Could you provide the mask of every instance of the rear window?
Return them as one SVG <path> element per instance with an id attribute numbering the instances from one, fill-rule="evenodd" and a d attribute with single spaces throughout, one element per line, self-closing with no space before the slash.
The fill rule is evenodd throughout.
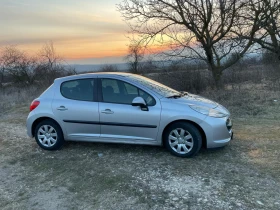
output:
<path id="1" fill-rule="evenodd" d="M 60 87 L 61 94 L 63 97 L 74 100 L 87 101 L 93 101 L 94 97 L 94 79 L 76 79 L 78 80 L 74 80 L 63 82 L 61 85 L 61 89 Z"/>

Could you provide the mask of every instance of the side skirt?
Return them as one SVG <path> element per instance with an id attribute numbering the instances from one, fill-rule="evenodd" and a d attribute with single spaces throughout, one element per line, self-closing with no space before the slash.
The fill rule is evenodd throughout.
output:
<path id="1" fill-rule="evenodd" d="M 86 138 L 84 137 L 80 138 L 76 136 L 77 137 L 73 137 L 65 139 L 67 141 L 87 142 L 91 142 L 108 143 L 112 143 L 129 144 L 146 145 L 150 145 L 161 146 L 161 143 L 157 141 L 153 140 L 153 141 L 142 140 L 130 139 L 125 139 L 113 138 L 115 139 L 110 138 L 94 137 Z"/>

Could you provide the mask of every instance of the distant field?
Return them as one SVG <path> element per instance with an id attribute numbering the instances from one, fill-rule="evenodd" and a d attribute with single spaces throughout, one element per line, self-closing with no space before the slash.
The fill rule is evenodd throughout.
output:
<path id="1" fill-rule="evenodd" d="M 245 84 L 242 90 L 205 91 L 200 94 L 220 102 L 232 112 L 234 127 L 234 139 L 226 148 L 214 150 L 202 149 L 194 159 L 182 159 L 173 156 L 163 148 L 159 147 L 115 144 L 87 143 L 67 143 L 62 150 L 53 152 L 44 151 L 37 146 L 34 139 L 28 138 L 26 134 L 25 122 L 28 111 L 29 97 L 28 93 L 20 100 L 6 97 L 5 111 L 1 112 L 0 134 L 0 209 L 136 209 L 280 209 L 280 115 L 280 91 L 272 91 L 260 86 Z"/>

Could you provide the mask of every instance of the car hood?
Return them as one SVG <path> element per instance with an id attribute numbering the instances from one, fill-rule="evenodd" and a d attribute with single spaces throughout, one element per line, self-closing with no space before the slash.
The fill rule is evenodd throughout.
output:
<path id="1" fill-rule="evenodd" d="M 188 92 L 188 94 L 182 97 L 178 98 L 174 99 L 176 98 L 170 99 L 175 103 L 180 103 L 184 104 L 191 105 L 205 106 L 211 108 L 215 108 L 220 105 L 219 104 L 213 101 L 208 99 L 194 94 L 189 94 Z M 168 100 L 170 100 L 169 98 Z"/>

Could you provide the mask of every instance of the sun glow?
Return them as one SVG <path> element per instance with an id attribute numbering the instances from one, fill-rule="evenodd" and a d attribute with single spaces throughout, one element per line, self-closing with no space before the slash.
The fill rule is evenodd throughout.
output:
<path id="1" fill-rule="evenodd" d="M 97 1 L 87 0 L 80 2 L 72 0 L 50 1 L 46 2 L 33 0 L 23 0 L 15 2 L 5 0 L 1 2 L 0 13 L 0 25 L 1 29 L 0 40 L 0 48 L 9 45 L 14 45 L 30 54 L 36 54 L 47 41 L 52 41 L 58 54 L 68 60 L 75 60 L 92 58 L 113 57 L 119 57 L 119 61 L 123 60 L 123 56 L 127 53 L 127 48 L 129 41 L 126 36 L 128 29 L 127 25 L 121 20 L 120 14 L 116 11 L 115 4 L 116 2 L 112 0 L 104 1 Z"/>

